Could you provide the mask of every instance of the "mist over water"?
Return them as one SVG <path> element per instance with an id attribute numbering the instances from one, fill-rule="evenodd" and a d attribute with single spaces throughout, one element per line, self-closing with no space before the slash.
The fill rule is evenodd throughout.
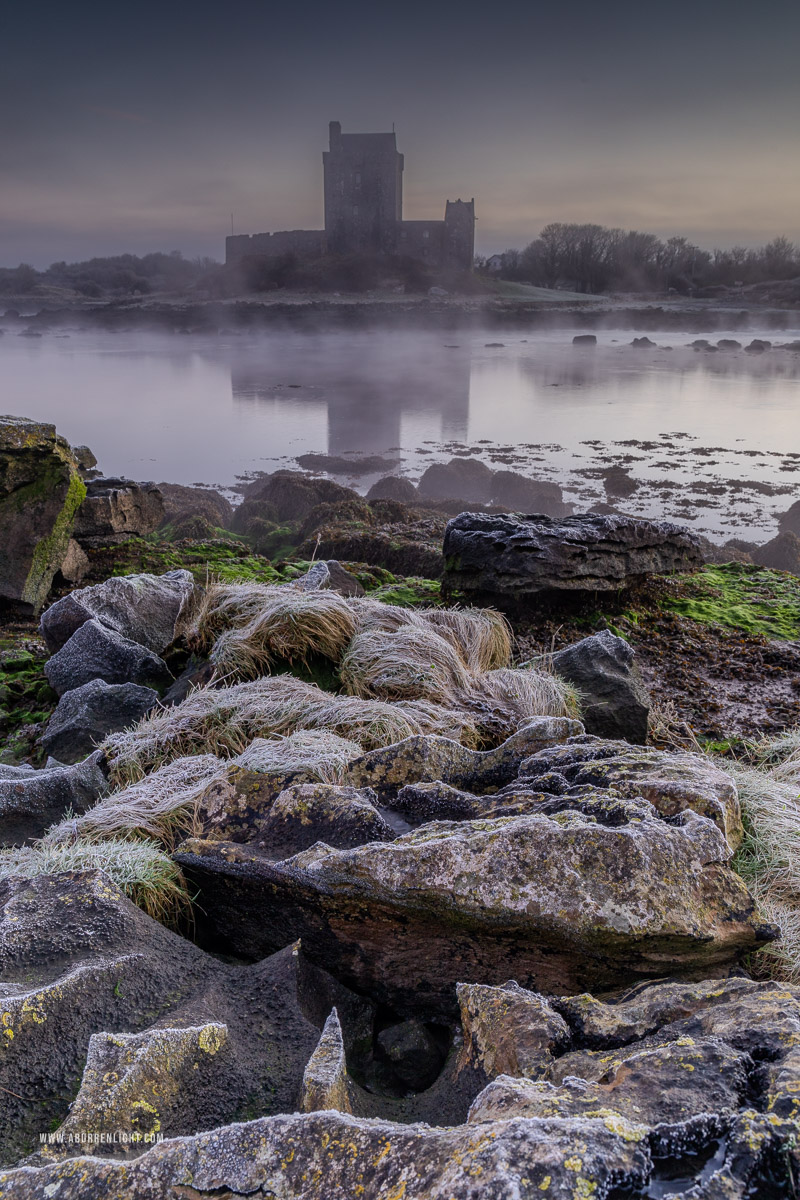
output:
<path id="1" fill-rule="evenodd" d="M 602 330 L 597 348 L 573 348 L 571 330 L 523 334 L 487 332 L 279 332 L 211 337 L 152 334 L 52 333 L 35 340 L 8 334 L 0 341 L 0 385 L 6 412 L 52 421 L 72 444 L 89 444 L 105 474 L 229 488 L 246 473 L 294 466 L 297 455 L 311 451 L 340 456 L 377 455 L 400 461 L 398 470 L 416 481 L 427 465 L 469 450 L 492 465 L 559 482 L 580 511 L 606 496 L 599 470 L 620 461 L 643 486 L 618 506 L 634 514 L 678 519 L 720 537 L 743 531 L 774 532 L 774 513 L 786 510 L 799 491 L 800 354 L 777 348 L 757 357 L 740 351 L 709 353 L 688 348 L 695 334 L 650 333 L 658 349 L 636 349 L 628 331 Z M 336 474 L 339 480 L 365 490 L 384 470 L 367 474 Z M 785 330 L 777 340 L 791 342 L 799 331 Z M 719 329 L 712 340 L 735 335 Z M 751 329 L 740 341 L 760 335 Z"/>

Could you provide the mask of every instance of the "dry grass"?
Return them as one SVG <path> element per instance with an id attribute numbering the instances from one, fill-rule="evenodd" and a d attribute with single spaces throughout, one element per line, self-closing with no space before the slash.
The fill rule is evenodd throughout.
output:
<path id="1" fill-rule="evenodd" d="M 220 675 L 244 680 L 257 678 L 267 672 L 276 660 L 306 662 L 313 653 L 337 663 L 356 631 L 356 623 L 352 609 L 343 597 L 332 591 L 305 591 L 290 587 L 274 587 L 263 598 L 263 606 L 246 624 L 227 630 L 218 637 L 211 652 L 211 659 Z"/>
<path id="2" fill-rule="evenodd" d="M 515 669 L 502 668 L 473 675 L 469 695 L 462 698 L 462 702 L 467 709 L 475 714 L 485 734 L 505 737 L 538 716 L 560 716 L 577 717 L 581 714 L 578 690 L 558 676 L 536 668 Z"/>
<path id="3" fill-rule="evenodd" d="M 209 784 L 224 773 L 225 764 L 214 755 L 206 754 L 180 758 L 151 773 L 136 783 L 104 798 L 80 816 L 66 819 L 49 829 L 43 840 L 48 845 L 59 844 L 77 837 L 83 841 L 95 841 L 122 836 L 151 839 L 171 849 L 181 837 L 200 833 L 196 825 L 196 808 L 199 797 Z"/>
<path id="4" fill-rule="evenodd" d="M 311 781 L 335 784 L 342 781 L 348 764 L 363 753 L 361 745 L 354 741 L 343 738 L 326 730 L 302 730 L 283 738 L 266 740 L 257 738 L 233 761 L 238 765 L 251 771 L 285 774 L 302 772 Z"/>
<path id="5" fill-rule="evenodd" d="M 229 629 L 241 628 L 259 615 L 273 595 L 284 590 L 277 585 L 263 584 L 250 582 L 236 583 L 211 582 L 204 590 L 195 589 L 192 603 L 184 608 L 180 618 L 180 627 L 176 629 L 176 636 L 182 635 L 187 641 L 191 649 L 198 654 L 207 654 L 220 634 Z"/>
<path id="6" fill-rule="evenodd" d="M 373 628 L 357 635 L 347 649 L 339 670 L 343 686 L 349 694 L 391 700 L 407 700 L 418 696 L 456 711 L 472 714 L 480 728 L 482 744 L 497 742 L 537 716 L 578 716 L 579 698 L 576 689 L 555 675 L 540 668 L 513 669 L 506 666 L 493 670 L 469 669 L 468 662 L 506 661 L 510 654 L 510 644 L 504 624 L 493 621 L 493 615 L 476 610 L 449 614 L 464 619 L 436 630 L 424 620 L 390 631 Z"/>
<path id="7" fill-rule="evenodd" d="M 416 734 L 438 733 L 474 746 L 478 737 L 474 721 L 466 714 L 420 700 L 394 704 L 334 695 L 286 674 L 220 688 L 205 687 L 195 690 L 180 705 L 154 712 L 132 728 L 109 736 L 102 745 L 109 762 L 112 786 L 120 786 L 136 782 L 146 774 L 182 756 L 212 753 L 228 758 L 241 754 L 254 739 L 284 736 L 302 729 L 324 730 L 360 744 L 365 750 L 387 745 Z"/>
<path id="8" fill-rule="evenodd" d="M 212 781 L 223 777 L 229 764 L 213 755 L 184 756 L 153 771 L 137 782 L 111 794 L 77 817 L 68 817 L 50 828 L 41 843 L 50 846 L 76 840 L 95 842 L 120 837 L 151 839 L 169 850 L 186 835 L 198 836 L 203 832 L 198 810 L 201 797 Z M 360 745 L 325 731 L 302 731 L 283 738 L 268 740 L 256 739 L 232 762 L 251 771 L 285 774 L 302 772 L 307 782 L 340 783 L 348 763 L 363 753 Z"/>
<path id="9" fill-rule="evenodd" d="M 510 628 L 505 618 L 499 613 L 490 609 L 455 609 L 438 608 L 418 611 L 423 620 L 443 636 L 448 637 L 458 651 L 469 670 L 476 673 L 510 667 L 511 663 L 512 637 Z"/>
<path id="10" fill-rule="evenodd" d="M 178 867 L 154 842 L 118 838 L 98 842 L 81 839 L 56 843 L 38 842 L 31 846 L 0 850 L 0 879 L 11 877 L 30 878 L 73 871 L 102 870 L 136 904 L 150 916 L 164 924 L 175 926 L 191 907 L 185 881 Z"/>
<path id="11" fill-rule="evenodd" d="M 800 983 L 800 796 L 797 784 L 776 777 L 774 771 L 725 760 L 715 760 L 733 776 L 738 789 L 745 833 L 743 841 L 731 864 L 745 881 L 765 918 L 776 923 L 781 929 L 781 939 L 752 956 L 751 965 L 755 973 L 796 983 Z"/>
<path id="12" fill-rule="evenodd" d="M 467 690 L 470 684 L 470 673 L 462 658 L 449 640 L 421 623 L 417 625 L 407 625 L 392 632 L 374 628 L 358 634 L 349 645 L 340 666 L 340 675 L 343 687 L 350 695 L 388 700 L 424 699 L 453 708 L 459 707 L 459 694 Z"/>
<path id="13" fill-rule="evenodd" d="M 785 731 L 776 737 L 766 738 L 750 743 L 747 755 L 748 760 L 753 766 L 767 770 L 773 778 L 789 783 L 800 783 L 800 729 L 795 728 Z"/>

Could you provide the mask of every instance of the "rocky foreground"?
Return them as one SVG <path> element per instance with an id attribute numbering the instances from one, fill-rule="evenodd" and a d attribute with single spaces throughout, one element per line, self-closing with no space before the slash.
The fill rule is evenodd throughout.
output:
<path id="1" fill-rule="evenodd" d="M 800 988 L 763 968 L 781 933 L 736 868 L 759 833 L 723 760 L 647 742 L 651 700 L 629 643 L 607 628 L 578 638 L 555 655 L 522 661 L 499 609 L 396 603 L 332 559 L 239 582 L 198 578 L 186 569 L 133 573 L 71 588 L 64 566 L 118 552 L 154 495 L 106 482 L 92 491 L 87 468 L 44 427 L 15 422 L 6 455 L 25 481 L 2 502 L 9 601 L 35 611 L 57 585 L 39 625 L 54 702 L 31 762 L 0 763 L 0 1197 L 14 1198 L 272 1196 L 287 1200 L 521 1200 L 541 1196 L 587 1200 L 682 1196 L 697 1200 L 794 1197 L 800 1177 Z M 702 567 L 702 546 L 681 528 L 605 514 L 534 516 L 482 511 L 451 519 L 444 535 L 445 592 L 507 610 L 569 607 L 568 592 L 620 593 Z M 60 487 L 24 492 L 50 459 L 64 463 Z M 271 504 L 300 484 L 273 476 Z"/>

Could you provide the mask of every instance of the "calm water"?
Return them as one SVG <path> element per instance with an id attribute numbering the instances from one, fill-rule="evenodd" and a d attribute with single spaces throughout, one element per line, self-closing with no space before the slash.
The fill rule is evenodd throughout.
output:
<path id="1" fill-rule="evenodd" d="M 644 485 L 624 507 L 650 515 L 672 515 L 715 533 L 774 528 L 774 516 L 797 497 L 800 480 L 800 354 L 776 349 L 756 358 L 743 352 L 698 353 L 686 347 L 695 335 L 650 333 L 659 349 L 632 349 L 630 332 L 603 332 L 597 349 L 573 349 L 571 331 L 543 334 L 461 333 L 283 333 L 205 338 L 175 335 L 50 334 L 29 340 L 10 330 L 0 340 L 0 385 L 3 411 L 52 421 L 73 444 L 90 444 L 104 472 L 136 478 L 232 486 L 241 475 L 287 465 L 301 452 L 381 454 L 401 461 L 400 470 L 415 480 L 429 462 L 446 460 L 454 450 L 467 446 L 490 462 L 561 482 L 567 496 L 584 506 L 605 494 L 593 471 L 628 454 L 631 472 Z M 776 496 L 734 486 L 739 479 L 782 489 Z M 378 476 L 362 475 L 353 481 L 362 491 Z M 780 342 L 800 338 L 800 329 L 781 332 Z M 657 443 L 648 447 L 619 445 L 632 440 Z"/>

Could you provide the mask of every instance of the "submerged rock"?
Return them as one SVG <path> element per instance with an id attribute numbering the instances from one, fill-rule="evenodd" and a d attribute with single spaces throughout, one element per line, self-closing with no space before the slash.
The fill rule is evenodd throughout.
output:
<path id="1" fill-rule="evenodd" d="M 582 515 L 555 520 L 545 517 L 495 516 L 465 512 L 449 522 L 444 536 L 445 590 L 457 590 L 472 597 L 494 597 L 500 602 L 519 602 L 540 591 L 603 591 L 624 589 L 650 575 L 700 569 L 703 561 L 700 545 L 694 535 L 679 525 L 618 516 Z"/>
<path id="2" fill-rule="evenodd" d="M 76 460 L 65 439 L 57 435 L 55 425 L 4 415 L 0 420 L 0 598 L 16 603 L 29 612 L 38 612 L 48 595 L 54 578 L 66 556 L 77 513 L 86 492 Z"/>
<path id="3" fill-rule="evenodd" d="M 45 751 L 66 763 L 77 763 L 100 744 L 108 733 L 121 730 L 138 721 L 158 703 L 158 692 L 132 683 L 108 684 L 98 678 L 64 694 L 48 722 L 46 730 L 41 740 Z"/>
<path id="4" fill-rule="evenodd" d="M 58 651 L 84 622 L 95 619 L 107 628 L 160 654 L 173 640 L 177 620 L 183 606 L 192 594 L 194 584 L 192 574 L 186 570 L 174 570 L 161 575 L 141 574 L 110 578 L 99 584 L 74 591 L 50 605 L 41 616 L 40 629 L 50 653 Z"/>
<path id="5" fill-rule="evenodd" d="M 622 738 L 635 743 L 645 743 L 647 739 L 650 698 L 634 660 L 634 651 L 628 642 L 605 629 L 553 654 L 550 666 L 554 672 L 576 686 L 580 692 L 582 717 L 587 732 L 608 738 Z"/>

